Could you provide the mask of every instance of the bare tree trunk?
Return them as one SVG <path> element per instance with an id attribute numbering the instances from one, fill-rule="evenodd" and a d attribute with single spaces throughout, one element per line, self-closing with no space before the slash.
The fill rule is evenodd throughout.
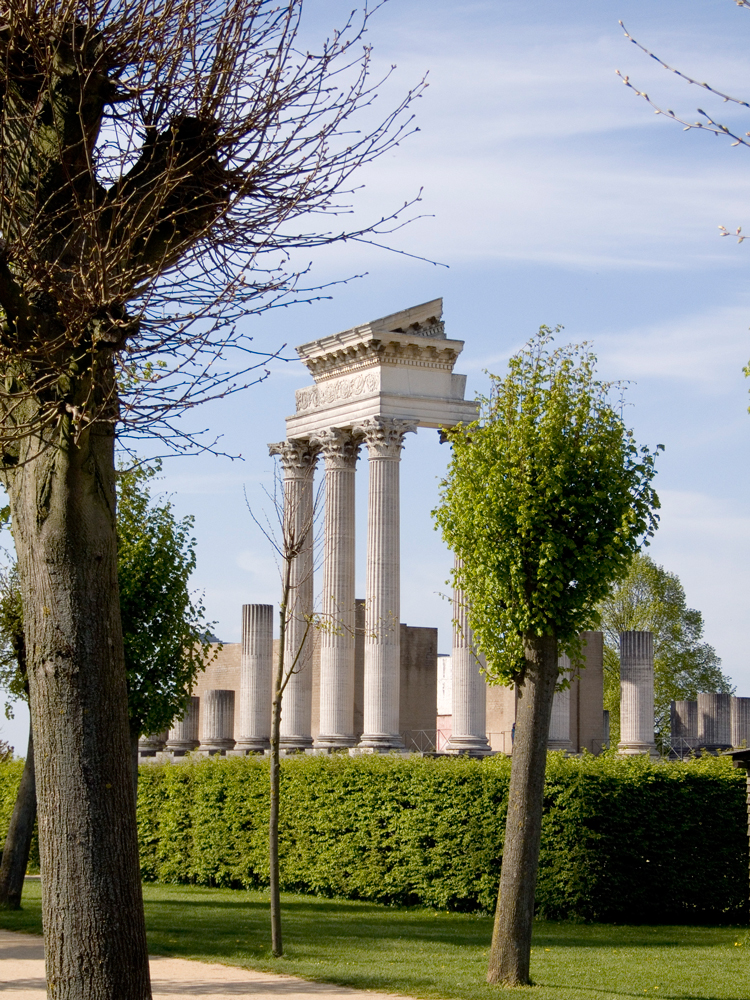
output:
<path id="1" fill-rule="evenodd" d="M 280 630 L 277 661 L 274 675 L 270 745 L 270 799 L 269 822 L 269 868 L 272 953 L 274 957 L 281 957 L 283 953 L 280 902 L 279 827 L 280 779 L 280 730 L 282 699 L 284 684 L 284 665 L 286 626 L 286 601 L 283 601 L 280 611 Z M 285 579 L 285 596 L 288 596 L 288 583 Z M 286 577 L 290 574 L 287 560 Z"/>
<path id="2" fill-rule="evenodd" d="M 21 908 L 21 900 L 25 875 L 27 870 L 36 813 L 36 795 L 33 738 L 33 727 L 30 726 L 27 755 L 12 815 L 3 850 L 0 872 L 0 909 L 17 910 Z"/>
<path id="3" fill-rule="evenodd" d="M 131 771 L 135 806 L 137 811 L 138 791 L 139 767 L 138 736 L 130 733 L 129 737 L 130 745 L 130 753 Z"/>
<path id="4" fill-rule="evenodd" d="M 510 986 L 529 984 L 531 942 L 540 842 L 547 746 L 553 698 L 558 675 L 558 652 L 556 638 L 549 636 L 528 638 L 526 645 L 526 677 L 520 693 L 512 758 L 508 808 L 499 892 L 494 924 L 487 979 L 489 983 L 498 983 Z"/>
<path id="5" fill-rule="evenodd" d="M 48 440 L 24 439 L 14 468 L 6 457 L 4 477 L 9 492 L 23 598 L 31 711 L 35 743 L 42 884 L 42 900 L 48 995 L 60 1000 L 151 1000 L 140 878 L 117 576 L 114 474 L 114 437 L 111 426 L 84 430 L 77 445 L 69 437 L 70 425 L 65 416 Z"/>

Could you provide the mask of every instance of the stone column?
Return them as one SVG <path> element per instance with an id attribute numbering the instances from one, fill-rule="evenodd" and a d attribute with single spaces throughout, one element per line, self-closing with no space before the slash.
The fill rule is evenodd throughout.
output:
<path id="1" fill-rule="evenodd" d="M 399 732 L 400 657 L 400 573 L 399 462 L 405 434 L 416 429 L 415 425 L 404 421 L 375 417 L 365 421 L 355 429 L 363 434 L 369 452 L 369 476 L 367 586 L 364 677 L 364 730 L 359 746 L 365 749 L 384 751 L 402 748 Z"/>
<path id="2" fill-rule="evenodd" d="M 320 700 L 319 733 L 314 747 L 331 750 L 354 745 L 355 609 L 355 473 L 360 441 L 351 431 L 334 428 L 315 435 L 325 462 L 325 511 L 322 609 L 323 625 L 320 636 Z"/>
<path id="3" fill-rule="evenodd" d="M 452 733 L 444 748 L 446 752 L 464 753 L 474 756 L 483 756 L 491 752 L 486 730 L 486 680 L 480 671 L 484 666 L 484 659 L 474 648 L 472 631 L 467 619 L 465 596 L 461 590 L 454 587 L 453 596 L 453 635 L 451 659 L 452 671 Z M 461 570 L 461 560 L 455 559 L 455 570 Z"/>
<path id="4" fill-rule="evenodd" d="M 681 757 L 697 746 L 698 726 L 698 708 L 697 701 L 685 700 L 671 701 L 670 710 L 671 744 L 673 752 Z"/>
<path id="5" fill-rule="evenodd" d="M 308 625 L 308 619 L 313 610 L 313 515 L 313 480 L 318 448 L 308 440 L 291 440 L 269 446 L 270 454 L 280 456 L 284 475 L 284 531 L 287 541 L 302 547 L 292 566 L 291 587 L 287 617 L 285 649 L 285 669 L 287 673 L 295 665 L 283 694 L 280 734 L 280 748 L 287 751 L 300 751 L 312 746 L 311 726 L 312 704 L 312 656 L 314 637 Z"/>
<path id="6" fill-rule="evenodd" d="M 203 704 L 200 751 L 210 754 L 223 754 L 234 747 L 233 733 L 234 729 L 235 701 L 235 690 L 210 689 L 204 693 Z"/>
<path id="7" fill-rule="evenodd" d="M 736 748 L 744 746 L 750 746 L 750 698 L 746 697 L 732 697 L 731 702 L 731 739 L 732 747 Z"/>
<path id="8" fill-rule="evenodd" d="M 176 756 L 182 756 L 196 749 L 199 744 L 199 714 L 200 698 L 192 695 L 185 717 L 181 720 L 175 721 L 168 735 L 166 749 Z"/>
<path id="9" fill-rule="evenodd" d="M 240 681 L 239 730 L 234 753 L 258 753 L 270 748 L 271 700 L 273 657 L 273 605 L 257 604 L 243 605 L 241 665 Z"/>
<path id="10" fill-rule="evenodd" d="M 628 755 L 647 753 L 652 756 L 657 756 L 654 737 L 654 691 L 653 638 L 651 632 L 643 631 L 620 632 L 620 669 L 621 685 L 620 738 L 618 753 Z"/>
<path id="11" fill-rule="evenodd" d="M 140 757 L 153 757 L 159 752 L 164 751 L 169 733 L 167 731 L 160 733 L 152 734 L 142 737 L 138 740 L 138 753 Z"/>
<path id="12" fill-rule="evenodd" d="M 731 745 L 731 695 L 725 694 L 699 692 L 697 696 L 698 726 L 698 747 L 703 749 L 714 750 L 728 749 Z"/>
<path id="13" fill-rule="evenodd" d="M 570 736 L 570 687 L 563 690 L 556 690 L 554 695 L 547 746 L 549 750 L 557 751 L 561 750 L 572 752 L 573 746 Z M 569 657 L 564 653 L 559 659 L 558 663 L 560 680 L 566 678 L 570 681 L 571 667 Z"/>

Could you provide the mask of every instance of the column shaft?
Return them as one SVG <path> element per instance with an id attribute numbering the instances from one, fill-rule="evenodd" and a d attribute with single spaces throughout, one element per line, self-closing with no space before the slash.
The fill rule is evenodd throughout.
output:
<path id="1" fill-rule="evenodd" d="M 716 751 L 731 748 L 731 695 L 726 694 L 699 692 L 697 696 L 698 714 L 698 747 Z"/>
<path id="2" fill-rule="evenodd" d="M 646 753 L 657 756 L 654 738 L 654 688 L 653 643 L 652 633 L 645 631 L 629 631 L 620 634 L 621 717 L 620 722 L 621 729 L 618 753 L 627 755 Z"/>
<path id="3" fill-rule="evenodd" d="M 364 675 L 364 732 L 359 744 L 361 748 L 385 751 L 403 747 L 399 732 L 400 669 L 400 557 L 399 464 L 404 434 L 415 427 L 402 421 L 373 418 L 360 425 L 369 451 L 369 483 L 366 622 Z"/>
<path id="4" fill-rule="evenodd" d="M 280 727 L 280 747 L 286 751 L 302 750 L 312 746 L 311 726 L 312 706 L 312 654 L 314 638 L 309 622 L 313 609 L 313 515 L 313 478 L 318 449 L 308 441 L 294 440 L 270 446 L 270 452 L 280 456 L 284 473 L 284 525 L 285 545 L 300 546 L 300 551 L 292 563 L 290 596 L 286 616 L 286 633 L 284 653 L 286 675 L 293 669 L 282 698 L 282 711 Z"/>
<path id="5" fill-rule="evenodd" d="M 262 752 L 270 747 L 271 701 L 273 646 L 273 605 L 250 604 L 243 605 L 241 667 L 240 678 L 239 730 L 234 753 Z"/>
<path id="6" fill-rule="evenodd" d="M 212 689 L 205 692 L 202 705 L 203 712 L 200 750 L 212 754 L 223 754 L 232 749 L 234 744 L 235 691 L 230 689 Z"/>
<path id="7" fill-rule="evenodd" d="M 320 636 L 320 716 L 319 733 L 314 745 L 319 748 L 330 749 L 354 746 L 355 610 L 355 472 L 359 444 L 350 432 L 334 429 L 316 435 L 325 461 L 325 513 L 322 611 L 323 625 Z"/>
<path id="8" fill-rule="evenodd" d="M 199 743 L 199 720 L 200 698 L 196 696 L 191 696 L 188 708 L 183 719 L 174 722 L 169 732 L 166 746 L 167 750 L 173 752 L 175 756 L 182 756 L 198 747 Z"/>
<path id="9" fill-rule="evenodd" d="M 452 669 L 452 734 L 444 749 L 448 752 L 465 753 L 475 756 L 483 756 L 491 752 L 486 730 L 486 681 L 481 671 L 485 664 L 483 656 L 477 652 L 474 646 L 472 631 L 468 621 L 465 597 L 461 590 L 454 586 L 453 597 L 453 634 L 451 661 Z M 454 572 L 460 573 L 461 561 L 456 558 Z"/>
<path id="10" fill-rule="evenodd" d="M 556 750 L 572 751 L 573 747 L 570 734 L 571 691 L 569 687 L 563 690 L 556 690 L 554 695 L 547 746 L 549 750 Z M 560 679 L 566 678 L 570 681 L 571 669 L 569 657 L 564 653 L 559 660 Z"/>
<path id="11" fill-rule="evenodd" d="M 746 697 L 732 697 L 731 708 L 731 741 L 734 748 L 750 745 L 750 698 Z"/>

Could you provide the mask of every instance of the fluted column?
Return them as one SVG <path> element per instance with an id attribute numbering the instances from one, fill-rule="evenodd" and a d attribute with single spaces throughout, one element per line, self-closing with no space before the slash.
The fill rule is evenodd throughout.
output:
<path id="1" fill-rule="evenodd" d="M 234 745 L 233 733 L 234 729 L 235 705 L 235 691 L 230 689 L 211 689 L 204 693 L 202 708 L 202 726 L 201 741 L 199 749 L 210 754 L 223 754 L 232 749 Z"/>
<path id="2" fill-rule="evenodd" d="M 273 646 L 273 605 L 257 604 L 247 604 L 242 607 L 242 641 L 240 683 L 239 728 L 234 753 L 259 753 L 270 747 L 271 701 Z"/>
<path id="3" fill-rule="evenodd" d="M 732 747 L 737 748 L 743 746 L 750 746 L 750 698 L 746 697 L 732 697 L 731 702 L 731 737 Z"/>
<path id="4" fill-rule="evenodd" d="M 174 722 L 169 732 L 165 748 L 176 756 L 182 756 L 198 747 L 199 743 L 199 716 L 200 698 L 192 695 L 184 718 Z"/>
<path id="5" fill-rule="evenodd" d="M 405 434 L 416 429 L 415 425 L 404 421 L 375 417 L 362 422 L 355 430 L 361 432 L 368 447 L 369 469 L 367 588 L 364 663 L 364 732 L 359 744 L 361 748 L 385 751 L 402 747 L 399 731 L 400 665 L 400 530 L 399 507 L 399 462 Z"/>
<path id="6" fill-rule="evenodd" d="M 486 733 L 486 681 L 481 671 L 485 665 L 482 654 L 478 654 L 474 646 L 472 630 L 468 622 L 465 595 L 460 589 L 453 587 L 453 625 L 451 663 L 452 669 L 452 709 L 451 736 L 444 748 L 446 752 L 465 753 L 474 756 L 484 756 L 492 751 Z M 461 559 L 455 558 L 455 571 L 461 571 Z"/>
<path id="7" fill-rule="evenodd" d="M 319 733 L 314 745 L 319 748 L 332 749 L 354 746 L 355 607 L 355 471 L 360 439 L 350 431 L 333 428 L 315 435 L 325 462 L 325 512 L 322 610 L 323 626 L 320 636 L 320 698 Z"/>
<path id="8" fill-rule="evenodd" d="M 654 736 L 654 692 L 653 637 L 650 631 L 629 631 L 620 634 L 620 674 L 621 682 L 620 741 L 617 752 L 627 755 L 647 753 L 657 757 Z"/>
<path id="9" fill-rule="evenodd" d="M 302 546 L 292 565 L 291 588 L 287 618 L 285 648 L 285 671 L 289 671 L 296 660 L 294 670 L 283 693 L 280 732 L 280 747 L 288 751 L 305 749 L 312 746 L 311 726 L 312 704 L 312 663 L 313 637 L 307 624 L 313 609 L 313 478 L 317 455 L 317 447 L 307 440 L 292 440 L 268 446 L 270 453 L 280 457 L 284 474 L 284 530 L 287 538 Z"/>
<path id="10" fill-rule="evenodd" d="M 731 745 L 731 695 L 726 694 L 699 692 L 697 696 L 698 714 L 698 747 L 713 750 L 728 749 Z"/>
<path id="11" fill-rule="evenodd" d="M 573 747 L 570 735 L 570 688 L 568 687 L 563 690 L 556 690 L 554 695 L 547 746 L 549 750 L 558 750 L 572 751 Z M 571 668 L 569 657 L 564 653 L 559 659 L 558 663 L 560 679 L 564 678 L 570 680 Z"/>
<path id="12" fill-rule="evenodd" d="M 698 726 L 698 708 L 697 701 L 691 700 L 675 700 L 670 703 L 670 722 L 671 746 L 674 753 L 681 757 L 697 746 Z"/>

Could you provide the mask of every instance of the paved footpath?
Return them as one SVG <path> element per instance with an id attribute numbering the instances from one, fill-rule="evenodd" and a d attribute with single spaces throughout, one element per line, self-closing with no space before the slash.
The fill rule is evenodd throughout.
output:
<path id="1" fill-rule="evenodd" d="M 261 972 L 230 966 L 163 957 L 151 957 L 150 964 L 154 1000 L 185 1000 L 197 996 L 207 1000 L 223 1000 L 230 997 L 250 996 L 257 1000 L 348 1000 L 405 1000 L 393 995 L 311 982 L 294 977 Z M 43 945 L 41 937 L 0 930 L 0 1000 L 46 1000 Z"/>

